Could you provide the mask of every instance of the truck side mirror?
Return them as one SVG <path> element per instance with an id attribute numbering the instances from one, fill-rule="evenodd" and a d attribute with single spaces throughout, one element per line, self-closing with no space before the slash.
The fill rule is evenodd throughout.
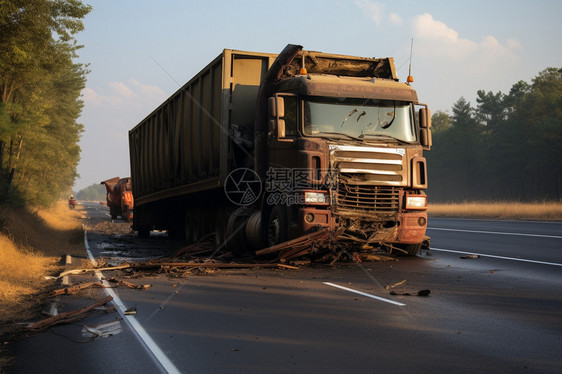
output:
<path id="1" fill-rule="evenodd" d="M 431 127 L 431 117 L 430 110 L 426 107 L 419 109 L 419 112 L 420 128 L 430 129 Z"/>
<path id="2" fill-rule="evenodd" d="M 269 116 L 273 118 L 283 118 L 284 116 L 284 101 L 282 97 L 270 97 L 268 100 L 268 106 Z"/>
<path id="3" fill-rule="evenodd" d="M 285 138 L 286 134 L 285 125 L 285 120 L 283 119 L 278 119 L 277 122 L 277 138 L 280 139 Z"/>
<path id="4" fill-rule="evenodd" d="M 431 130 L 427 128 L 421 128 L 420 131 L 420 145 L 421 143 L 423 149 L 425 150 L 429 150 L 430 149 L 432 145 L 432 141 Z"/>
<path id="5" fill-rule="evenodd" d="M 276 133 L 278 139 L 285 138 L 286 134 L 285 130 L 284 111 L 284 99 L 281 97 L 275 96 L 277 97 L 270 97 L 268 100 L 268 108 L 270 119 L 270 123 L 273 122 L 273 126 L 270 125 L 270 130 Z"/>
<path id="6" fill-rule="evenodd" d="M 424 150 L 429 150 L 432 144 L 431 129 L 430 131 L 431 125 L 431 116 L 429 108 L 425 106 L 419 110 L 419 115 L 420 137 L 420 143 Z"/>

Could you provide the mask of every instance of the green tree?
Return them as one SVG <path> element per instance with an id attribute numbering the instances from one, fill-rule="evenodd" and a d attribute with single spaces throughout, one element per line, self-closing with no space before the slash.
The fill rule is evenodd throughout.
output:
<path id="1" fill-rule="evenodd" d="M 77 192 L 76 198 L 80 200 L 91 201 L 99 201 L 106 202 L 106 188 L 104 185 L 95 183 Z"/>
<path id="2" fill-rule="evenodd" d="M 85 83 L 86 67 L 72 62 L 79 47 L 72 36 L 83 29 L 82 19 L 92 8 L 76 0 L 0 0 L 0 143 L 4 144 L 4 166 L 15 188 L 22 192 L 30 203 L 47 204 L 57 198 L 62 189 L 69 191 L 76 176 L 76 166 L 79 159 L 79 149 L 77 145 L 83 127 L 75 122 L 83 105 L 78 96 Z"/>
<path id="3" fill-rule="evenodd" d="M 441 111 L 436 111 L 432 116 L 432 131 L 434 132 L 438 132 L 450 128 L 452 122 L 451 118 L 448 113 Z"/>

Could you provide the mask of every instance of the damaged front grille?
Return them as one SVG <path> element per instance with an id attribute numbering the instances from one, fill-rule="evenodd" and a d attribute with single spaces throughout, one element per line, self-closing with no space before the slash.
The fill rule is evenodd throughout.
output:
<path id="1" fill-rule="evenodd" d="M 399 206 L 399 189 L 394 187 L 366 185 L 353 184 L 349 184 L 339 181 L 337 188 L 337 208 L 340 208 L 371 213 L 394 213 L 398 212 Z"/>

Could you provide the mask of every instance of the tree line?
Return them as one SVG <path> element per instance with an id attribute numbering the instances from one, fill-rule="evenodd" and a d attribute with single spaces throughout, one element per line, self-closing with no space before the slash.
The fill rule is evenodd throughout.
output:
<path id="1" fill-rule="evenodd" d="M 72 61 L 81 47 L 73 36 L 84 28 L 82 20 L 91 11 L 91 6 L 82 4 L 79 0 L 0 0 L 0 201 L 19 200 L 34 205 L 48 205 L 60 197 L 69 194 L 77 176 L 76 170 L 80 157 L 80 149 L 78 145 L 84 127 L 77 122 L 84 103 L 80 100 L 80 92 L 85 87 L 87 66 Z"/>
<path id="2" fill-rule="evenodd" d="M 433 133 L 433 148 L 427 153 L 429 182 L 428 195 L 432 201 L 445 202 L 473 200 L 561 201 L 562 194 L 562 68 L 547 68 L 539 73 L 530 83 L 519 81 L 512 86 L 508 93 L 477 90 L 476 108 L 462 97 L 452 106 L 452 114 L 438 111 L 432 115 Z"/>

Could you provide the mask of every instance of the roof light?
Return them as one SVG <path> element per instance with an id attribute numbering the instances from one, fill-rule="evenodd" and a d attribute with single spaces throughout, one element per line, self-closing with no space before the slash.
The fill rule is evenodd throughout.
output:
<path id="1" fill-rule="evenodd" d="M 300 75 L 307 75 L 307 72 L 306 67 L 305 69 L 304 67 L 300 69 Z"/>
<path id="2" fill-rule="evenodd" d="M 407 78 L 407 82 L 409 83 L 413 83 L 414 81 L 413 76 L 409 75 Z"/>

